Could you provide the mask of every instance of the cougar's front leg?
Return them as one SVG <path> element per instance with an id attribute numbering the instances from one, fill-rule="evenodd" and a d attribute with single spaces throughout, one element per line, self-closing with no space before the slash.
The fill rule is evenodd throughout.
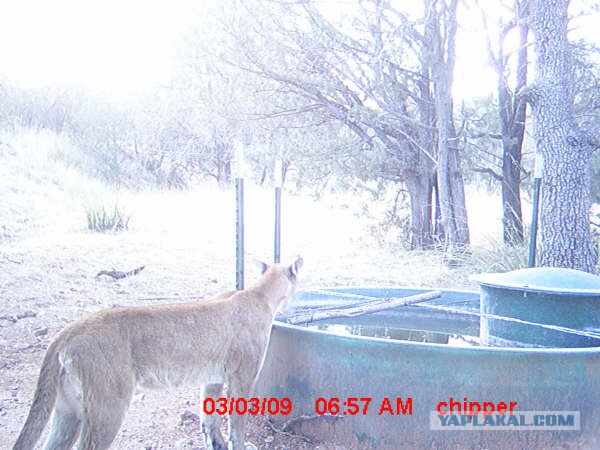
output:
<path id="1" fill-rule="evenodd" d="M 250 443 L 246 446 L 244 441 L 245 437 L 245 432 L 246 414 L 239 414 L 234 411 L 231 414 L 229 418 L 229 438 L 231 445 L 231 450 L 244 450 L 257 449 L 254 445 Z M 229 397 L 242 398 L 249 399 L 252 391 L 254 377 L 252 377 L 250 382 L 239 380 L 230 382 L 229 387 Z"/>
<path id="2" fill-rule="evenodd" d="M 206 446 L 208 450 L 227 450 L 227 445 L 221 433 L 222 418 L 218 413 L 206 414 L 203 410 L 202 417 L 202 430 Z M 215 401 L 223 395 L 223 384 L 209 384 L 204 386 L 203 393 L 203 400 L 209 397 L 214 399 Z"/>

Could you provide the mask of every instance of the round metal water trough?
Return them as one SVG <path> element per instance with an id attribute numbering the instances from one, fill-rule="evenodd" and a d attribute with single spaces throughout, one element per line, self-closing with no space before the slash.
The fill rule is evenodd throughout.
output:
<path id="1" fill-rule="evenodd" d="M 324 321 L 323 329 L 287 324 L 275 321 L 267 354 L 256 388 L 255 396 L 270 398 L 288 397 L 294 404 L 290 415 L 272 415 L 275 426 L 309 437 L 316 445 L 320 442 L 334 443 L 348 449 L 370 449 L 387 450 L 427 448 L 492 448 L 496 449 L 599 448 L 600 424 L 600 348 L 504 348 L 447 344 L 333 334 L 331 321 Z M 464 334 L 479 336 L 479 296 L 477 292 L 442 290 L 442 297 L 426 305 L 401 307 L 362 316 L 335 320 L 333 327 L 362 328 L 374 325 L 387 330 L 414 329 L 445 333 L 451 338 Z M 538 411 L 545 418 L 556 417 L 553 412 L 571 412 L 580 419 L 572 430 L 490 429 L 478 428 L 470 430 L 447 428 L 442 431 L 434 427 L 440 420 L 437 410 L 441 403 L 448 408 L 451 401 L 516 402 L 515 412 L 518 418 L 523 411 Z M 400 297 L 422 293 L 425 289 L 335 288 L 330 297 L 325 293 L 300 292 L 293 304 L 303 307 L 337 306 L 358 301 L 351 296 Z M 325 408 L 334 415 L 322 415 Z M 353 407 L 358 402 L 360 409 Z"/>
<path id="2" fill-rule="evenodd" d="M 600 347 L 600 277 L 576 270 L 560 268 L 528 268 L 505 273 L 494 273 L 477 275 L 471 278 L 480 284 L 481 302 L 481 345 L 500 346 L 583 347 Z"/>

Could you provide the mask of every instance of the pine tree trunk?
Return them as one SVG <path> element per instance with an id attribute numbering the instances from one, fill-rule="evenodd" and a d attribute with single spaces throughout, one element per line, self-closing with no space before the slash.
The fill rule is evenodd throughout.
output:
<path id="1" fill-rule="evenodd" d="M 567 267 L 591 272 L 595 265 L 595 255 L 592 248 L 589 224 L 590 186 L 589 159 L 591 155 L 591 148 L 575 124 L 573 115 L 574 81 L 567 32 L 569 0 L 534 0 L 531 5 L 531 27 L 534 33 L 537 57 L 537 79 L 533 86 L 527 90 L 526 95 L 533 108 L 534 120 L 534 135 L 538 151 L 544 158 L 542 206 L 541 211 L 541 247 L 540 264 L 544 266 Z"/>
<path id="2" fill-rule="evenodd" d="M 520 194 L 520 176 L 521 172 L 520 159 L 520 150 L 516 145 L 512 145 L 503 151 L 503 156 L 502 195 L 503 217 L 503 237 L 504 243 L 511 245 L 522 244 L 524 240 L 524 235 Z"/>
<path id="3" fill-rule="evenodd" d="M 522 212 L 520 193 L 522 148 L 524 136 L 526 113 L 526 102 L 521 101 L 509 88 L 505 73 L 505 69 L 503 48 L 501 42 L 498 60 L 498 83 L 499 109 L 502 128 L 502 141 L 503 149 L 502 172 L 503 242 L 511 245 L 524 243 L 524 236 Z M 516 81 L 513 92 L 518 92 L 525 87 L 527 80 L 527 44 L 528 26 L 521 22 L 518 27 L 520 36 L 517 64 Z M 523 19 L 525 15 L 525 7 L 522 1 L 517 1 L 515 6 L 517 10 L 517 19 Z"/>
<path id="4" fill-rule="evenodd" d="M 416 171 L 411 171 L 405 174 L 405 183 L 409 194 L 411 214 L 411 222 L 410 245 L 411 249 L 422 249 L 430 247 L 433 243 L 432 228 L 432 177 L 428 174 L 423 174 Z"/>
<path id="5" fill-rule="evenodd" d="M 438 186 L 443 232 L 448 246 L 467 246 L 469 242 L 469 235 L 464 188 L 456 135 L 453 119 L 452 84 L 455 56 L 456 14 L 457 0 L 450 0 L 449 5 L 444 2 L 432 2 L 430 12 L 437 23 L 433 28 L 433 62 L 431 71 L 435 97 L 435 107 L 438 133 L 437 146 L 438 152 L 437 156 Z M 436 7 L 440 9 L 440 13 L 434 14 Z"/>

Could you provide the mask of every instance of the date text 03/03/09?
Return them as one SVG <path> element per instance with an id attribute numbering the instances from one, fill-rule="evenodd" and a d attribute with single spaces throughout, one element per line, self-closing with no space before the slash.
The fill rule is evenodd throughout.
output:
<path id="1" fill-rule="evenodd" d="M 404 398 L 400 397 L 392 398 L 386 397 L 382 399 L 374 401 L 372 397 L 351 397 L 343 398 L 335 397 L 327 398 L 321 397 L 316 399 L 315 404 L 315 412 L 319 415 L 367 415 L 369 411 L 373 411 L 380 415 L 412 415 L 413 411 L 412 401 L 412 397 L 408 397 Z"/>
<path id="2" fill-rule="evenodd" d="M 216 398 L 208 397 L 203 400 L 202 407 L 202 412 L 207 415 L 217 414 L 222 416 L 235 414 L 240 415 L 279 415 L 289 415 L 292 411 L 292 401 L 288 398 L 259 398 L 255 397 L 249 398 L 222 397 Z"/>

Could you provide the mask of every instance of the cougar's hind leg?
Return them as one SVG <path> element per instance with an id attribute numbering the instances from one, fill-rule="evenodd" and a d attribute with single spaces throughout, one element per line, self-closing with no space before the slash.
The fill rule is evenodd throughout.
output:
<path id="1" fill-rule="evenodd" d="M 129 403 L 121 400 L 116 400 L 109 405 L 105 404 L 101 406 L 97 405 L 95 410 L 85 415 L 82 424 L 81 436 L 78 445 L 78 450 L 101 450 L 108 449 L 118 432 L 122 423 L 128 408 Z"/>
<path id="2" fill-rule="evenodd" d="M 54 410 L 50 434 L 43 450 L 64 450 L 71 449 L 75 442 L 79 434 L 81 426 L 81 422 L 80 413 L 62 402 L 59 396 Z"/>
<path id="3" fill-rule="evenodd" d="M 119 377 L 115 373 L 99 382 L 102 376 L 98 374 L 94 385 L 84 392 L 84 409 L 80 439 L 78 445 L 78 450 L 101 450 L 108 449 L 116 436 L 124 419 L 130 403 L 135 386 L 134 380 L 125 372 Z"/>
<path id="4" fill-rule="evenodd" d="M 44 450 L 58 450 L 71 449 L 78 437 L 80 432 L 83 413 L 81 384 L 79 380 L 70 369 L 70 367 L 67 363 L 67 367 L 61 371 L 60 379 L 58 383 L 57 395 L 52 417 L 51 428 L 50 433 L 45 445 Z"/>
<path id="5" fill-rule="evenodd" d="M 202 430 L 204 437 L 206 446 L 208 450 L 227 450 L 227 445 L 221 433 L 222 420 L 222 416 L 214 412 L 211 414 L 206 414 L 206 409 L 202 407 Z M 203 399 L 211 398 L 216 401 L 218 398 L 223 396 L 223 384 L 209 384 L 204 386 L 203 393 Z"/>

